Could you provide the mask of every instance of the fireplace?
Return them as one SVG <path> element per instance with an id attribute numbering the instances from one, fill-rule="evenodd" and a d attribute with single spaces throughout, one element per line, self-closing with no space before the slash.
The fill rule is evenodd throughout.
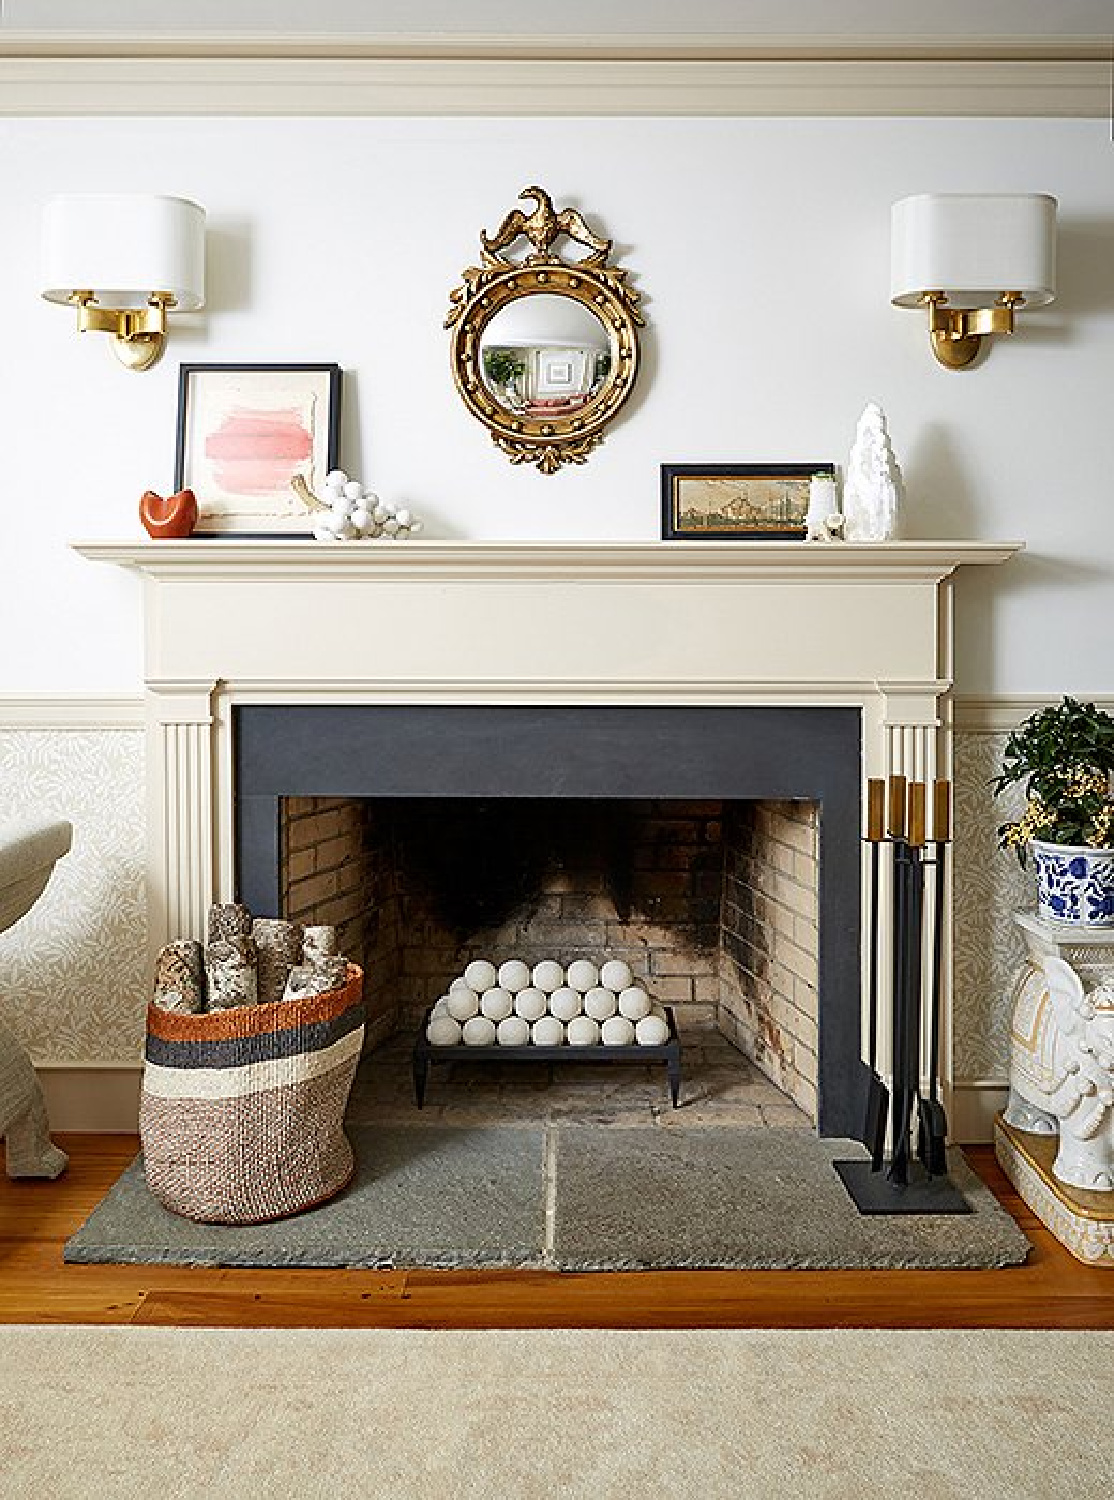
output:
<path id="1" fill-rule="evenodd" d="M 261 910 L 277 910 L 281 797 L 577 799 L 808 800 L 818 808 L 818 1119 L 823 1133 L 858 1132 L 862 1083 L 859 956 L 864 952 L 857 814 L 861 777 L 899 774 L 923 780 L 950 776 L 954 574 L 960 566 L 1003 563 L 1018 545 L 986 542 L 847 544 L 409 542 L 328 547 L 294 540 L 189 540 L 182 542 L 79 543 L 82 555 L 137 569 L 143 577 L 148 711 L 148 902 L 151 945 L 203 931 L 208 903 L 240 891 Z M 944 933 L 943 1037 L 945 1104 L 950 1076 L 950 934 Z M 807 733 L 749 731 L 780 714 L 806 716 Z"/>
<path id="2" fill-rule="evenodd" d="M 409 871 L 435 865 L 443 956 L 455 932 L 458 961 L 504 922 L 527 916 L 518 931 L 542 958 L 575 941 L 588 957 L 626 956 L 672 1000 L 703 1006 L 815 1119 L 821 1134 L 853 1135 L 861 1125 L 865 1082 L 859 1053 L 861 716 L 841 708 L 313 706 L 241 706 L 234 723 L 238 896 L 259 913 L 284 908 L 282 802 L 292 798 L 359 798 L 377 812 L 362 825 L 406 852 Z M 814 953 L 781 933 L 782 944 L 815 964 L 815 1016 L 768 984 L 783 967 L 777 960 L 776 892 L 767 894 L 752 877 L 762 821 L 781 816 L 789 831 L 817 826 Z M 602 888 L 571 893 L 588 902 L 582 920 L 532 922 L 547 859 L 569 868 L 580 848 L 580 878 L 596 876 Z M 391 1005 L 397 1019 L 435 997 L 427 987 L 411 983 Z M 459 968 L 434 957 L 424 978 L 442 988 Z M 369 975 L 372 1017 L 384 1006 Z M 791 1039 L 784 1016 L 796 1008 L 801 1015 Z M 769 807 L 806 806 L 796 820 Z M 504 871 L 508 847 L 519 851 L 514 870 Z M 708 973 L 686 972 L 685 951 Z M 786 981 L 808 989 L 808 970 Z M 663 961 L 680 973 L 649 975 Z M 467 847 L 486 838 L 498 846 L 486 851 Z M 691 857 L 694 838 L 701 847 L 703 864 Z M 787 873 L 786 887 L 807 894 Z M 535 864 L 533 892 L 524 884 Z"/>

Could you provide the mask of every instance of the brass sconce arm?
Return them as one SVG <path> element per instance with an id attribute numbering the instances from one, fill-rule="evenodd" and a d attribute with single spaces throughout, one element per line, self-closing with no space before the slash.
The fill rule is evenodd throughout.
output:
<path id="1" fill-rule="evenodd" d="M 940 363 L 951 369 L 963 368 L 970 364 L 978 354 L 984 335 L 1011 334 L 1014 330 L 1014 308 L 1024 303 L 1024 296 L 1017 292 L 1002 292 L 994 306 L 972 309 L 949 308 L 943 291 L 930 291 L 922 294 L 921 301 L 928 307 L 930 337 L 934 354 Z"/>
<path id="2" fill-rule="evenodd" d="M 78 332 L 92 331 L 105 332 L 113 336 L 113 348 L 120 361 L 132 370 L 146 370 L 156 363 L 165 348 L 167 331 L 166 312 L 177 304 L 170 293 L 153 293 L 143 308 L 113 309 L 98 305 L 90 291 L 76 291 L 71 298 L 78 311 Z"/>

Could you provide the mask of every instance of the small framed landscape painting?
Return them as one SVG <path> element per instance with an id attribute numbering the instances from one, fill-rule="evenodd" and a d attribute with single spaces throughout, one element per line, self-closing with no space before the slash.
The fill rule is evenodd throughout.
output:
<path id="1" fill-rule="evenodd" d="M 175 490 L 192 489 L 200 510 L 195 535 L 309 536 L 310 527 L 306 509 L 291 488 L 291 480 L 300 475 L 317 495 L 329 470 L 338 467 L 342 370 L 335 364 L 196 364 L 180 366 L 175 479 Z"/>
<path id="2" fill-rule="evenodd" d="M 821 462 L 809 464 L 775 465 L 661 465 L 662 535 L 665 540 L 804 540 L 810 481 L 814 475 L 835 476 L 834 464 Z"/>

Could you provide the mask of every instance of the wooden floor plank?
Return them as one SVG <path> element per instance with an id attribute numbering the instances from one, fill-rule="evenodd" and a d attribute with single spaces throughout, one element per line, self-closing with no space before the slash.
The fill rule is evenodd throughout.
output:
<path id="1" fill-rule="evenodd" d="M 1017 1220 L 1034 1246 L 1027 1265 L 1000 1271 L 698 1271 L 603 1273 L 550 1273 L 534 1271 L 348 1271 L 280 1268 L 260 1270 L 146 1266 L 65 1265 L 63 1243 L 77 1229 L 137 1151 L 134 1136 L 71 1136 L 58 1139 L 71 1156 L 70 1170 L 55 1183 L 0 1181 L 0 1323 L 128 1323 L 241 1327 L 945 1327 L 1114 1328 L 1114 1272 L 1081 1265 L 1039 1224 L 998 1168 L 989 1147 L 969 1151 L 970 1162 Z"/>

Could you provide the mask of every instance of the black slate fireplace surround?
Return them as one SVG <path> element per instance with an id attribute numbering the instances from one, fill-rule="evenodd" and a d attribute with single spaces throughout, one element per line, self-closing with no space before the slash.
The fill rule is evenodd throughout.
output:
<path id="1" fill-rule="evenodd" d="M 821 1135 L 857 1137 L 862 1129 L 867 1074 L 860 1057 L 860 852 L 861 720 L 857 709 L 693 706 L 247 706 L 235 710 L 236 842 L 238 897 L 259 914 L 280 910 L 280 802 L 283 797 L 602 799 L 805 799 L 820 805 L 819 913 L 818 1128 Z"/>

